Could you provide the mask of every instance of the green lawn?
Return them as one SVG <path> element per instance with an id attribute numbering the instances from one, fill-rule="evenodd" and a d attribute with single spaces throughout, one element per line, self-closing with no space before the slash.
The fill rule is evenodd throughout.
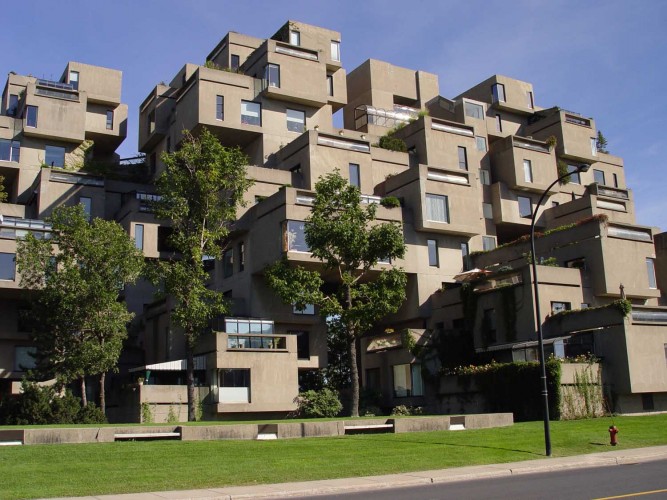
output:
<path id="1" fill-rule="evenodd" d="M 131 442 L 67 445 L 42 445 L 0 448 L 0 469 L 3 473 L 0 483 L 0 499 L 60 496 L 74 496 L 271 483 L 382 474 L 544 458 L 543 422 L 526 422 L 505 428 L 421 433 L 361 435 L 338 437 L 267 441 Z M 563 456 L 611 450 L 607 429 L 611 423 L 610 417 L 583 421 L 552 422 L 553 456 Z M 614 417 L 614 423 L 619 429 L 619 449 L 667 444 L 667 414 L 638 417 Z"/>

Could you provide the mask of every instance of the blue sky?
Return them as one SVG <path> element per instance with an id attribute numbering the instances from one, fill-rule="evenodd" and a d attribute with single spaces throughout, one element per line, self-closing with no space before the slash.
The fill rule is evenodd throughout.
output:
<path id="1" fill-rule="evenodd" d="M 348 72 L 371 57 L 439 75 L 441 96 L 452 97 L 496 73 L 534 83 L 536 105 L 544 107 L 555 105 L 593 117 L 609 141 L 609 151 L 625 159 L 627 184 L 634 190 L 638 224 L 667 227 L 667 181 L 659 169 L 664 168 L 667 146 L 667 100 L 665 93 L 667 74 L 667 2 L 660 0 L 558 0 L 540 1 L 518 0 L 464 0 L 354 1 L 166 0 L 28 0 L 14 4 L 0 31 L 0 44 L 4 47 L 0 71 L 58 79 L 69 59 L 123 70 L 123 101 L 129 105 L 128 138 L 118 151 L 124 157 L 136 154 L 138 105 L 158 81 L 169 81 L 185 62 L 203 63 L 206 55 L 229 30 L 264 38 L 271 36 L 288 18 L 340 31 L 342 62 Z"/>

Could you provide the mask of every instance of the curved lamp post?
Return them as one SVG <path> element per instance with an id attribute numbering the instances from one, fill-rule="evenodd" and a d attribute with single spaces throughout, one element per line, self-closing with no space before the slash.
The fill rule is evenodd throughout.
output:
<path id="1" fill-rule="evenodd" d="M 542 390 L 543 409 L 544 429 L 546 456 L 551 456 L 551 445 L 549 421 L 548 393 L 544 349 L 543 333 L 540 306 L 539 290 L 537 272 L 537 259 L 535 247 L 535 225 L 537 217 L 537 212 L 548 192 L 554 185 L 570 175 L 588 171 L 590 167 L 587 163 L 579 166 L 573 171 L 559 177 L 548 186 L 542 194 L 532 214 L 530 235 L 532 263 L 533 283 L 535 302 L 535 309 L 538 338 L 538 349 Z"/>

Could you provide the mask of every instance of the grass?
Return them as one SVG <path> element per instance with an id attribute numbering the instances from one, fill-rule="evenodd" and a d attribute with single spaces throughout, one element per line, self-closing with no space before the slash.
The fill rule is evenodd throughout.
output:
<path id="1" fill-rule="evenodd" d="M 360 435 L 340 437 L 266 441 L 124 442 L 68 445 L 42 445 L 0 448 L 0 469 L 4 473 L 0 484 L 0 499 L 130 493 L 134 492 L 247 485 L 383 474 L 535 459 L 544 457 L 543 422 L 524 422 L 507 428 L 419 433 Z M 565 456 L 611 450 L 607 428 L 612 422 L 610 418 L 552 422 L 553 456 Z M 614 423 L 619 429 L 619 449 L 667 444 L 667 414 L 636 417 L 614 417 Z"/>

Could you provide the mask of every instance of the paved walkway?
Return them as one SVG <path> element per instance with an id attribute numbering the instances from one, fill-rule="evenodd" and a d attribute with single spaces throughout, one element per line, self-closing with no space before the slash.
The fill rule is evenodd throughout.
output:
<path id="1" fill-rule="evenodd" d="M 591 454 L 567 457 L 549 458 L 500 464 L 485 465 L 388 475 L 288 483 L 234 487 L 112 495 L 76 497 L 77 500 L 184 500 L 188 499 L 205 500 L 222 500 L 280 498 L 322 494 L 340 493 L 424 484 L 470 480 L 568 469 L 620 465 L 663 459 L 667 459 L 667 446 L 623 450 L 619 449 Z"/>

